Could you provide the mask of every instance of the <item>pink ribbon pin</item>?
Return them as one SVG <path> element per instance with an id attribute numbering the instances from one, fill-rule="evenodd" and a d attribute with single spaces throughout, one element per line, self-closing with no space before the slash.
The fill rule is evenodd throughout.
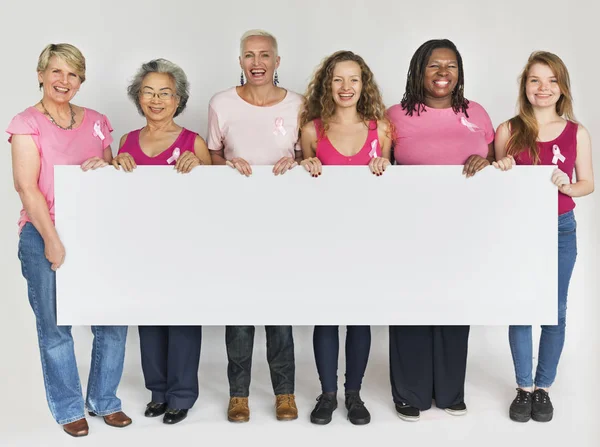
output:
<path id="1" fill-rule="evenodd" d="M 279 117 L 275 119 L 275 127 L 274 132 L 273 130 L 274 135 L 280 134 L 285 136 L 287 132 L 283 126 L 284 122 L 283 118 Z"/>
<path id="2" fill-rule="evenodd" d="M 99 138 L 103 141 L 105 138 L 101 130 L 101 126 L 100 121 L 96 121 L 94 125 L 94 136 L 95 136 Z"/>
<path id="3" fill-rule="evenodd" d="M 377 151 L 378 141 L 379 140 L 375 139 L 371 142 L 371 146 L 372 148 L 370 152 L 369 151 L 369 156 L 372 158 L 377 158 Z"/>
<path id="4" fill-rule="evenodd" d="M 180 154 L 180 150 L 178 147 L 173 150 L 172 155 L 167 161 L 168 164 L 170 164 L 174 162 L 179 158 Z"/>
<path id="5" fill-rule="evenodd" d="M 461 118 L 461 124 L 465 126 L 472 132 L 475 132 L 480 129 L 479 128 L 478 126 L 470 122 L 463 116 Z"/>
<path id="6" fill-rule="evenodd" d="M 559 159 L 563 164 L 566 160 L 565 156 L 561 154 L 559 146 L 555 144 L 552 149 L 553 153 L 553 156 L 552 163 L 556 165 Z"/>

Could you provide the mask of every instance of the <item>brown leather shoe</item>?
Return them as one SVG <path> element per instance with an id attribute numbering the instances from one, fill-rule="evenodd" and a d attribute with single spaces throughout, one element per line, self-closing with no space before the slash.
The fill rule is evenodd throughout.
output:
<path id="1" fill-rule="evenodd" d="M 277 420 L 284 421 L 292 420 L 297 419 L 298 415 L 297 407 L 295 402 L 295 398 L 294 394 L 285 394 L 281 395 L 276 395 L 276 401 L 275 405 L 276 413 Z"/>
<path id="2" fill-rule="evenodd" d="M 127 416 L 124 412 L 120 411 L 115 413 L 110 414 L 103 417 L 104 421 L 107 425 L 115 427 L 120 428 L 126 427 L 132 423 L 132 419 Z M 89 412 L 90 416 L 96 416 L 96 414 L 92 412 Z"/>
<path id="3" fill-rule="evenodd" d="M 250 412 L 248 404 L 248 397 L 230 397 L 228 411 L 228 420 L 231 422 L 249 422 Z"/>
<path id="4" fill-rule="evenodd" d="M 89 431 L 89 427 L 86 419 L 85 418 L 63 425 L 63 430 L 68 434 L 74 437 L 80 437 L 87 436 Z"/>

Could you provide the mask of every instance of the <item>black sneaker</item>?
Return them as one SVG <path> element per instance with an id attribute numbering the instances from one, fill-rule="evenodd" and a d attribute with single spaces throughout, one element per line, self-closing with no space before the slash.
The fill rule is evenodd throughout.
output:
<path id="1" fill-rule="evenodd" d="M 371 417 L 369 412 L 364 405 L 364 402 L 361 400 L 358 392 L 347 392 L 345 396 L 345 406 L 348 411 L 348 418 L 351 423 L 355 425 L 365 425 L 369 423 Z"/>
<path id="2" fill-rule="evenodd" d="M 553 406 L 551 402 L 550 398 L 547 392 L 541 389 L 537 389 L 533 392 L 532 399 L 532 413 L 531 415 L 532 419 L 538 422 L 548 422 L 552 420 L 553 416 Z"/>
<path id="3" fill-rule="evenodd" d="M 511 404 L 509 411 L 509 415 L 511 420 L 518 422 L 527 422 L 530 420 L 532 411 L 532 394 L 529 392 L 520 388 L 517 388 L 517 395 Z"/>
<path id="4" fill-rule="evenodd" d="M 420 411 L 418 408 L 410 406 L 409 404 L 402 402 L 399 404 L 395 404 L 395 406 L 398 417 L 406 421 L 410 421 L 411 422 L 420 420 Z"/>
<path id="5" fill-rule="evenodd" d="M 310 421 L 315 424 L 321 425 L 325 425 L 332 421 L 332 416 L 333 412 L 337 407 L 337 393 L 322 393 L 317 399 L 317 403 L 310 416 Z"/>
<path id="6" fill-rule="evenodd" d="M 465 402 L 461 402 L 459 403 L 443 409 L 448 413 L 454 416 L 461 416 L 466 414 L 467 412 L 467 408 Z"/>

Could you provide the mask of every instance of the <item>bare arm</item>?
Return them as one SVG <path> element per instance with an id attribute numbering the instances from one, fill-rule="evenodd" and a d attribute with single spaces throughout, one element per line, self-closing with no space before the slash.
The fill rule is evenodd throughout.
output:
<path id="1" fill-rule="evenodd" d="M 391 162 L 392 140 L 389 126 L 386 121 L 378 121 L 378 136 L 382 152 L 382 157 Z"/>
<path id="2" fill-rule="evenodd" d="M 201 164 L 208 165 L 212 165 L 212 158 L 204 139 L 198 135 L 195 140 L 194 146 L 194 150 L 196 157 L 200 160 Z"/>
<path id="3" fill-rule="evenodd" d="M 11 142 L 12 163 L 14 186 L 19 195 L 24 208 L 32 224 L 38 231 L 44 240 L 46 256 L 51 263 L 54 271 L 64 262 L 64 249 L 51 218 L 46 199 L 41 192 L 38 186 L 41 161 L 37 147 L 30 135 L 13 135 Z"/>
<path id="4" fill-rule="evenodd" d="M 219 149 L 221 150 L 210 150 L 211 164 L 216 165 L 224 165 L 226 164 L 226 160 L 224 157 L 224 149 Z"/>
<path id="5" fill-rule="evenodd" d="M 507 156 L 507 150 L 506 146 L 508 141 L 510 137 L 510 133 L 509 129 L 508 122 L 503 122 L 497 129 L 493 146 L 494 151 L 495 155 L 495 160 L 499 161 Z"/>
<path id="6" fill-rule="evenodd" d="M 302 157 L 305 160 L 316 156 L 317 134 L 315 126 L 312 121 L 303 126 L 301 130 L 300 142 Z"/>
<path id="7" fill-rule="evenodd" d="M 590 194 L 594 191 L 594 182 L 592 158 L 591 138 L 586 128 L 579 124 L 577 135 L 577 155 L 575 165 L 576 182 L 570 185 L 566 188 L 561 188 L 561 192 L 572 197 L 581 197 Z"/>

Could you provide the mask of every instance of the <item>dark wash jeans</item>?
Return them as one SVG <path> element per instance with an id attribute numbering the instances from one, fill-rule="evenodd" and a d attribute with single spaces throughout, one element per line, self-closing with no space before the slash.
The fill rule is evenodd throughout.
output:
<path id="1" fill-rule="evenodd" d="M 265 326 L 267 346 L 267 360 L 269 365 L 272 384 L 275 395 L 294 393 L 295 373 L 295 364 L 293 335 L 291 326 Z M 251 378 L 251 371 L 255 326 L 226 326 L 226 342 L 228 361 L 228 367 L 227 371 L 229 380 L 231 397 L 248 397 Z"/>

